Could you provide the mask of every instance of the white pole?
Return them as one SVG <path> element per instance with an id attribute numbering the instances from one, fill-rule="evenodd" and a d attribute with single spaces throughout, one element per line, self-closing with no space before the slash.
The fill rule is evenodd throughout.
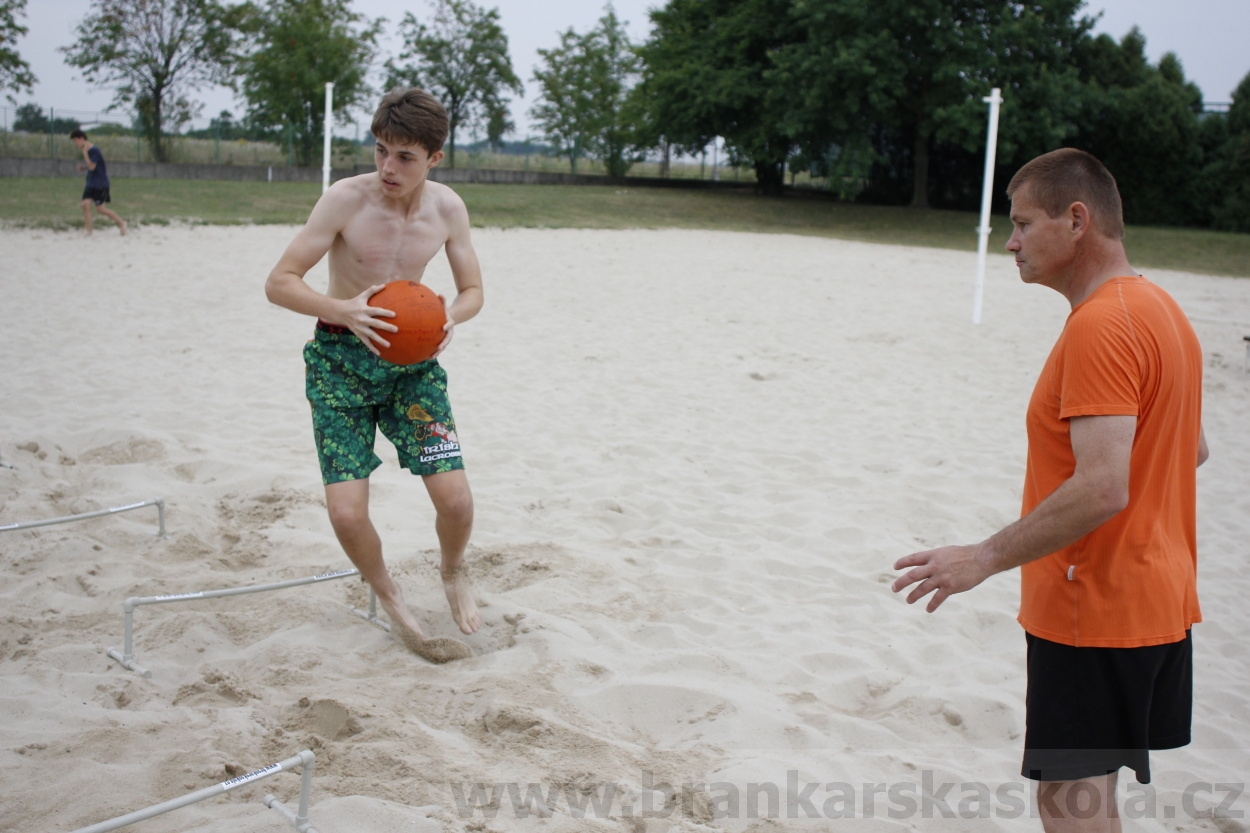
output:
<path id="1" fill-rule="evenodd" d="M 980 219 L 977 268 L 974 295 L 972 322 L 979 325 L 981 321 L 983 291 L 985 275 L 988 240 L 991 229 L 989 225 L 993 186 L 993 180 L 999 119 L 999 108 L 1002 101 L 1000 88 L 993 88 L 989 97 L 983 97 L 983 101 L 990 105 L 982 199 Z"/>
<path id="2" fill-rule="evenodd" d="M 327 82 L 325 94 L 324 136 L 323 155 L 323 193 L 329 188 L 331 171 L 331 137 L 332 125 L 333 91 L 334 86 L 333 82 Z"/>

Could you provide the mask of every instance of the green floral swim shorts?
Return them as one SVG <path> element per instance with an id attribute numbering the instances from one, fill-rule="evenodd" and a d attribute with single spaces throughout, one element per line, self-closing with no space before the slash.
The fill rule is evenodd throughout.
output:
<path id="1" fill-rule="evenodd" d="M 373 355 L 352 332 L 319 322 L 314 339 L 306 344 L 303 353 L 306 366 L 306 395 L 310 402 L 317 450 L 324 484 L 367 478 L 382 462 L 373 450 L 377 427 L 396 446 L 401 465 L 417 475 L 429 475 L 463 468 L 463 461 L 447 391 L 446 373 L 435 360 L 407 366 L 394 365 Z"/>

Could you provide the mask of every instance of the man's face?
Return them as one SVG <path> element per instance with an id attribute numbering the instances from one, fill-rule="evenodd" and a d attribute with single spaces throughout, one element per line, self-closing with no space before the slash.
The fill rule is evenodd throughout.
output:
<path id="1" fill-rule="evenodd" d="M 388 196 L 405 197 L 426 180 L 429 170 L 436 166 L 444 155 L 441 150 L 431 154 L 421 144 L 404 144 L 397 141 L 378 138 L 375 145 L 375 161 L 384 193 Z"/>
<path id="2" fill-rule="evenodd" d="M 1021 280 L 1025 282 L 1053 286 L 1056 280 L 1062 277 L 1075 255 L 1076 237 L 1073 233 L 1072 217 L 1066 212 L 1052 219 L 1043 208 L 1031 200 L 1031 184 L 1027 183 L 1013 193 L 1011 216 L 1013 231 L 1005 248 L 1014 254 Z"/>
<path id="3" fill-rule="evenodd" d="M 87 143 L 87 140 L 80 137 L 73 137 L 71 140 L 74 145 L 81 150 Z"/>

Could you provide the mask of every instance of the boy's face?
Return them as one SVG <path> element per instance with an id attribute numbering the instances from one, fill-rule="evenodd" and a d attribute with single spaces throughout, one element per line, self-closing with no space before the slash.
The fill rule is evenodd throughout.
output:
<path id="1" fill-rule="evenodd" d="M 421 144 L 407 144 L 391 139 L 377 138 L 375 146 L 375 162 L 379 175 L 384 194 L 394 197 L 406 197 L 426 181 L 429 170 L 436 166 L 444 155 L 441 150 L 431 154 Z"/>
<path id="2" fill-rule="evenodd" d="M 87 144 L 87 140 L 81 137 L 73 137 L 71 140 L 77 148 L 81 149 Z"/>

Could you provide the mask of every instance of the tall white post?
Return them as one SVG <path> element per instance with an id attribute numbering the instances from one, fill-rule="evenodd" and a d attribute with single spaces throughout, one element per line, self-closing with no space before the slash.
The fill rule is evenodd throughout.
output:
<path id="1" fill-rule="evenodd" d="M 987 137 L 985 166 L 980 219 L 977 268 L 974 295 L 972 322 L 977 325 L 981 322 L 983 289 L 985 276 L 988 241 L 991 230 L 989 223 L 993 189 L 993 176 L 995 163 L 1000 105 L 1002 101 L 1000 88 L 993 88 L 989 97 L 983 97 L 983 101 L 990 104 Z"/>
<path id="2" fill-rule="evenodd" d="M 333 96 L 334 82 L 327 82 L 325 96 L 324 138 L 323 153 L 323 193 L 329 188 L 331 171 L 331 143 Z"/>

